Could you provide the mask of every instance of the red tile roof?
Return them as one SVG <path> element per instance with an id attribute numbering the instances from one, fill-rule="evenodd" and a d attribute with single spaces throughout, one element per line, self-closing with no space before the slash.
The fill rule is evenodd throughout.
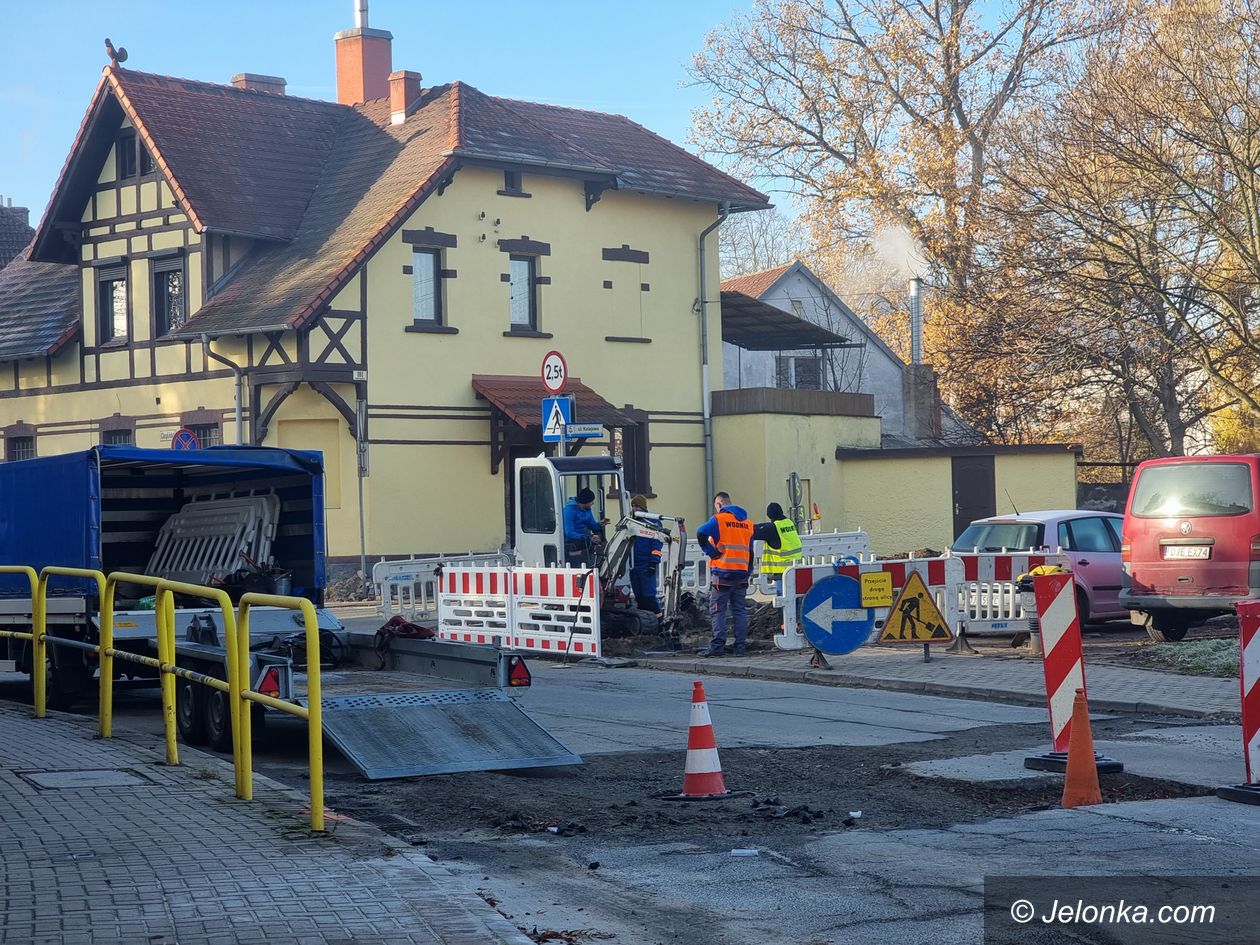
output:
<path id="1" fill-rule="evenodd" d="M 755 208 L 769 205 L 765 196 L 624 117 L 497 98 L 461 83 L 427 89 L 404 123 L 392 125 L 388 100 L 348 106 L 107 67 L 36 239 L 36 259 L 70 262 L 57 226 L 78 224 L 88 167 L 104 156 L 121 114 L 128 114 L 197 231 L 230 233 L 262 240 L 178 334 L 232 334 L 299 327 L 320 311 L 399 224 L 466 159 L 573 172 L 612 188 Z"/>
<path id="2" fill-rule="evenodd" d="M 109 72 L 110 82 L 141 133 L 162 159 L 201 228 L 265 239 L 287 240 L 294 238 L 340 129 L 351 111 L 339 104 L 118 69 Z"/>
<path id="3" fill-rule="evenodd" d="M 752 299 L 759 299 L 796 263 L 790 263 L 785 265 L 749 274 L 729 278 L 722 281 L 720 288 L 723 293 L 734 292 L 747 296 Z"/>
<path id="4" fill-rule="evenodd" d="M 541 399 L 550 396 L 539 377 L 492 375 L 472 375 L 472 386 L 479 396 L 489 401 L 520 427 L 541 426 Z M 564 392 L 575 397 L 575 422 L 598 422 L 610 427 L 636 425 L 635 420 L 614 406 L 577 378 L 570 378 Z"/>

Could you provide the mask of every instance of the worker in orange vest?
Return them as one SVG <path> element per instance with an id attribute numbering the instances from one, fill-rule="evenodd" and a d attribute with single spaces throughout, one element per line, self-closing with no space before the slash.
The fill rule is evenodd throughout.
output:
<path id="1" fill-rule="evenodd" d="M 710 613 L 712 621 L 712 640 L 709 646 L 698 653 L 702 656 L 724 656 L 726 637 L 726 613 L 729 608 L 734 626 L 734 656 L 745 655 L 748 623 L 746 598 L 752 564 L 752 542 L 759 539 L 772 549 L 780 548 L 779 534 L 773 523 L 755 527 L 743 508 L 732 503 L 730 495 L 720 491 L 714 498 L 714 515 L 695 531 L 702 551 L 710 558 Z"/>

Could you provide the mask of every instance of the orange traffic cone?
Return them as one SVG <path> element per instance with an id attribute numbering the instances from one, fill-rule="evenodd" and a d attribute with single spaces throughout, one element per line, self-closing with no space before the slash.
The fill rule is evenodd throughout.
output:
<path id="1" fill-rule="evenodd" d="M 726 796 L 730 793 L 725 786 L 713 728 L 702 682 L 697 680 L 694 684 L 683 787 L 679 798 L 716 798 Z"/>
<path id="2" fill-rule="evenodd" d="M 1070 728 L 1065 781 L 1061 804 L 1063 808 L 1101 804 L 1102 798 L 1087 705 L 1083 689 L 1077 688 L 1075 696 Z"/>

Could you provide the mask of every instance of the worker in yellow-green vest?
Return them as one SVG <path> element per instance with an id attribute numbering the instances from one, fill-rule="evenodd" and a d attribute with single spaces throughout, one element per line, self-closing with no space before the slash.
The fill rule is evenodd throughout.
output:
<path id="1" fill-rule="evenodd" d="M 781 596 L 783 587 L 783 576 L 787 569 L 793 566 L 802 557 L 802 545 L 795 523 L 786 516 L 780 504 L 772 501 L 768 506 L 766 512 L 768 518 L 777 531 L 779 539 L 779 549 L 773 549 L 767 544 L 763 549 L 761 560 L 761 572 L 775 582 L 776 594 Z"/>

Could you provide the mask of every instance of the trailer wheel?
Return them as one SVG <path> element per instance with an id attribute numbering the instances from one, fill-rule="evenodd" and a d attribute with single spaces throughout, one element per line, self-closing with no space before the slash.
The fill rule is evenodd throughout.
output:
<path id="1" fill-rule="evenodd" d="M 48 660 L 46 698 L 49 707 L 60 710 L 69 710 L 83 697 L 92 680 L 91 671 L 75 653 L 73 658 L 68 659 L 64 658 L 59 662 L 51 656 Z"/>
<path id="2" fill-rule="evenodd" d="M 206 697 L 206 741 L 213 750 L 224 752 L 231 752 L 233 741 L 230 708 L 230 694 L 216 689 L 208 689 Z"/>
<path id="3" fill-rule="evenodd" d="M 213 689 L 187 679 L 176 677 L 176 721 L 181 738 L 186 744 L 197 746 L 206 744 L 208 739 L 208 708 L 209 696 Z"/>
<path id="4" fill-rule="evenodd" d="M 230 710 L 230 696 L 228 692 L 206 687 L 196 686 L 204 689 L 206 706 L 205 719 L 206 743 L 214 750 L 222 752 L 231 752 L 233 745 L 233 737 Z M 266 714 L 262 706 L 250 703 L 251 713 L 252 732 L 255 742 L 264 730 L 266 722 Z"/>

